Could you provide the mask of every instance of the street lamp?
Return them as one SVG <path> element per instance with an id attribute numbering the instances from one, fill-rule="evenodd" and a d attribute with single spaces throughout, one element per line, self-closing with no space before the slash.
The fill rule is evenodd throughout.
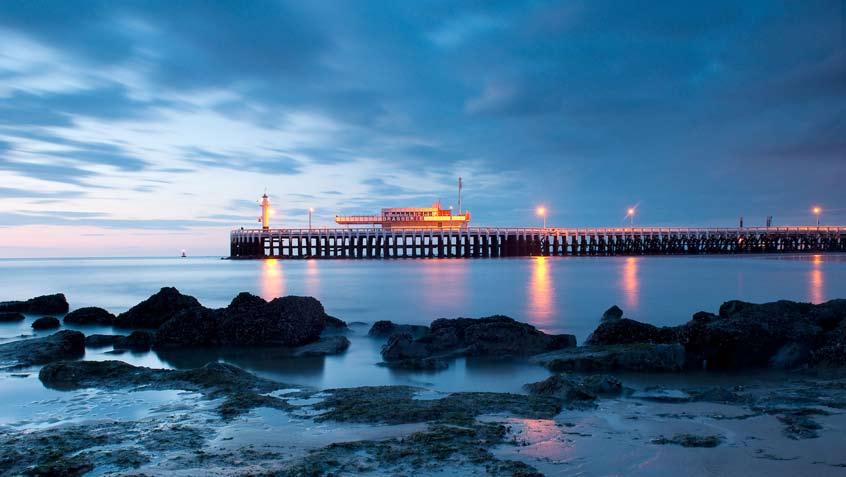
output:
<path id="1" fill-rule="evenodd" d="M 312 213 L 314 212 L 314 208 L 309 208 L 308 213 L 309 226 L 309 230 L 313 229 L 312 228 Z"/>
<path id="2" fill-rule="evenodd" d="M 635 208 L 628 208 L 627 213 L 627 215 L 630 219 L 630 224 L 633 228 L 633 221 L 635 213 Z"/>
<path id="3" fill-rule="evenodd" d="M 812 212 L 816 217 L 816 225 L 820 227 L 820 217 L 822 210 L 819 206 L 816 206 L 812 208 Z"/>
<path id="4" fill-rule="evenodd" d="M 546 229 L 546 223 L 547 211 L 545 207 L 541 206 L 536 209 L 536 211 L 537 215 L 543 218 L 543 228 Z"/>

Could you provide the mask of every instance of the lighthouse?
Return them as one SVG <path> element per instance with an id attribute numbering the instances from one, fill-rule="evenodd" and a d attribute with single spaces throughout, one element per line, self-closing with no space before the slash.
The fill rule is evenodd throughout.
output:
<path id="1" fill-rule="evenodd" d="M 270 203 L 267 193 L 265 192 L 262 197 L 261 206 L 262 214 L 259 220 L 262 224 L 262 230 L 269 230 Z"/>

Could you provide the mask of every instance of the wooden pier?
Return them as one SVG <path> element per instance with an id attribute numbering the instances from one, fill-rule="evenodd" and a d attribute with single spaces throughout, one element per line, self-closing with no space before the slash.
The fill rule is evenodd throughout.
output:
<path id="1" fill-rule="evenodd" d="M 471 227 L 459 230 L 422 229 L 418 230 L 389 230 L 378 228 L 247 229 L 232 230 L 230 234 L 230 258 L 237 259 L 276 258 L 285 259 L 319 258 L 324 259 L 431 258 L 480 258 L 546 256 L 682 255 L 725 254 L 846 252 L 846 226 L 797 226 L 788 227 L 712 228 L 634 227 L 612 228 L 505 228 Z"/>

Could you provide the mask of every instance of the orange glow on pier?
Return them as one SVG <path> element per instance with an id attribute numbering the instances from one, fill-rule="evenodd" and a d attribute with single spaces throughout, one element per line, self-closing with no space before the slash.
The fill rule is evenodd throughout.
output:
<path id="1" fill-rule="evenodd" d="M 414 230 L 427 229 L 460 230 L 468 227 L 471 217 L 469 210 L 454 216 L 451 209 L 442 209 L 438 202 L 430 207 L 422 208 L 382 208 L 379 215 L 365 216 L 344 216 L 336 215 L 335 222 L 341 225 L 366 225 L 379 226 L 384 229 L 391 230 L 414 229 Z"/>

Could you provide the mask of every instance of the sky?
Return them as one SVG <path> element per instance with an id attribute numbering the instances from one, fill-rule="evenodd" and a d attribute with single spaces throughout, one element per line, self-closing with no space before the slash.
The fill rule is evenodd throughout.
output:
<path id="1" fill-rule="evenodd" d="M 822 223 L 846 225 L 846 0 L 764 1 L 468 1 L 464 2 L 93 0 L 83 2 L 8 0 L 0 1 L 0 257 L 115 256 L 227 254 L 230 228 L 256 226 L 257 200 L 266 189 L 274 206 L 273 227 L 301 227 L 314 207 L 314 225 L 330 226 L 335 214 L 372 213 L 389 206 L 457 205 L 457 177 L 464 178 L 463 206 L 471 211 L 474 225 L 537 226 L 536 206 L 546 206 L 549 226 L 615 226 L 626 223 L 626 208 L 637 207 L 635 223 L 643 225 L 734 226 L 742 215 L 747 226 L 762 225 L 769 214 L 777 225 L 812 223 L 811 207 L 823 207 Z"/>

